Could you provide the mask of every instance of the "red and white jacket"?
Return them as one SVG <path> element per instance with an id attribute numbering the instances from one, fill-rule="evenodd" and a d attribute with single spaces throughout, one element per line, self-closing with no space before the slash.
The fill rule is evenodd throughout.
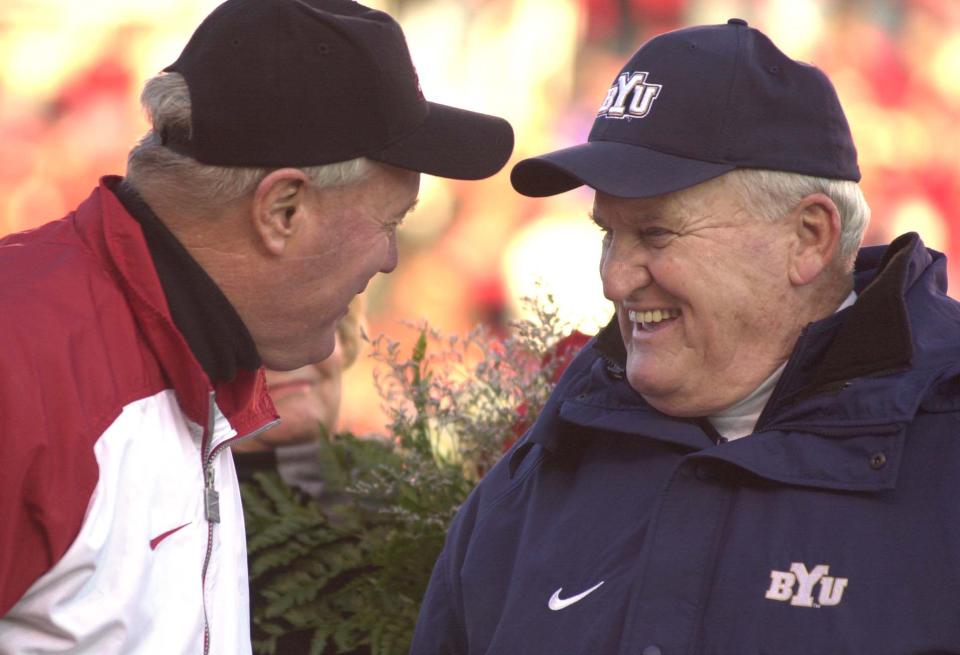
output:
<path id="1" fill-rule="evenodd" d="M 61 220 L 0 240 L 0 655 L 39 653 L 250 653 L 245 527 L 229 443 L 271 426 L 278 417 L 266 393 L 262 370 L 242 372 L 228 384 L 212 384 L 173 322 L 140 227 L 103 182 L 77 210 Z"/>

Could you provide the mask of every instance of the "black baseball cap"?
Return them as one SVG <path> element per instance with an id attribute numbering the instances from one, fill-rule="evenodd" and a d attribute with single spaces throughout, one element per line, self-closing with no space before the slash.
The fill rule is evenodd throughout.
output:
<path id="1" fill-rule="evenodd" d="M 189 88 L 192 117 L 191 134 L 161 134 L 165 146 L 209 165 L 262 167 L 315 166 L 364 157 L 403 168 L 450 178 L 479 179 L 495 174 L 506 162 L 514 146 L 511 125 L 501 118 L 425 101 L 400 25 L 389 15 L 348 0 L 226 0 L 201 23 L 176 61 L 163 70 L 182 74 Z"/>
<path id="2" fill-rule="evenodd" d="M 722 25 L 700 26 L 663 33 L 644 44 L 625 65 L 604 99 L 586 143 L 521 161 L 512 169 L 511 180 L 516 191 L 534 197 L 554 195 L 585 184 L 608 195 L 626 198 L 650 197 L 686 188 L 738 168 L 761 168 L 856 181 L 860 179 L 855 146 L 837 95 L 826 75 L 816 67 L 788 58 L 762 33 L 736 17 Z"/>

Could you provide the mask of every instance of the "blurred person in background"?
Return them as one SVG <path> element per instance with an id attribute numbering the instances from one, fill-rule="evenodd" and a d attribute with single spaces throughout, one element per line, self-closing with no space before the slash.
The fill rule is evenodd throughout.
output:
<path id="1" fill-rule="evenodd" d="M 316 498 L 322 495 L 323 481 L 319 474 L 317 452 L 322 440 L 333 437 L 336 432 L 341 403 L 343 372 L 351 366 L 358 356 L 360 348 L 361 302 L 358 298 L 351 302 L 349 312 L 338 324 L 334 352 L 324 360 L 290 371 L 265 370 L 267 390 L 281 419 L 280 424 L 248 440 L 242 441 L 232 448 L 238 477 L 241 482 L 253 481 L 253 476 L 258 472 L 277 470 L 285 482 Z"/>
<path id="2" fill-rule="evenodd" d="M 250 653 L 247 566 L 242 515 L 231 446 L 274 425 L 277 414 L 267 394 L 261 364 L 282 372 L 323 360 L 334 352 L 336 327 L 351 301 L 378 272 L 390 273 L 397 264 L 397 227 L 416 202 L 421 172 L 466 180 L 487 177 L 503 167 L 513 147 L 512 129 L 504 120 L 425 101 L 400 26 L 388 15 L 347 0 L 227 0 L 200 24 L 176 62 L 147 82 L 141 97 L 153 127 L 129 155 L 126 177 L 105 176 L 88 199 L 64 219 L 0 240 L 0 594 L 0 653 Z"/>
<path id="3" fill-rule="evenodd" d="M 248 509 L 249 484 L 257 485 L 256 474 L 277 472 L 286 484 L 322 503 L 331 499 L 324 495 L 325 483 L 320 462 L 320 451 L 336 433 L 341 401 L 343 372 L 353 364 L 360 352 L 362 300 L 358 297 L 351 302 L 349 311 L 337 326 L 336 343 L 333 353 L 324 360 L 290 371 L 265 370 L 267 390 L 281 419 L 281 423 L 250 439 L 238 443 L 232 448 L 244 505 Z M 289 655 L 311 652 L 313 631 L 291 631 L 280 638 L 277 651 Z M 251 576 L 250 583 L 251 617 L 270 603 L 262 590 L 266 588 L 265 580 Z M 265 638 L 255 622 L 251 621 L 251 630 L 254 640 Z M 257 523 L 250 520 L 248 512 L 246 526 L 251 538 L 256 532 L 250 528 Z M 252 572 L 254 558 L 250 556 L 247 564 Z"/>
<path id="4" fill-rule="evenodd" d="M 856 149 L 832 82 L 816 67 L 790 59 L 745 20 L 668 32 L 649 40 L 627 61 L 602 100 L 587 143 L 518 162 L 510 179 L 525 196 L 550 196 L 585 185 L 595 190 L 592 217 L 603 233 L 600 277 L 617 314 L 570 365 L 531 430 L 477 486 L 454 520 L 422 605 L 412 655 L 526 653 L 673 655 L 683 653 L 812 653 L 889 655 L 960 652 L 960 468 L 960 306 L 946 295 L 946 258 L 909 232 L 886 246 L 860 247 L 870 210 L 861 191 Z"/>

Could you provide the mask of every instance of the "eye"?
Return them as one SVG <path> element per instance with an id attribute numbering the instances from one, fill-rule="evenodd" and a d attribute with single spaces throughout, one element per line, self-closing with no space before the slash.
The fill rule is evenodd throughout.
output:
<path id="1" fill-rule="evenodd" d="M 639 235 L 642 240 L 648 245 L 655 248 L 661 248 L 667 246 L 676 234 L 676 233 L 668 229 L 656 226 L 651 226 L 640 230 Z"/>

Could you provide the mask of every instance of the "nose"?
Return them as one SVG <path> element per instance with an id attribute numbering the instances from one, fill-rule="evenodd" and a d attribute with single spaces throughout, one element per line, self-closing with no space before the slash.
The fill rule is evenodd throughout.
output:
<path id="1" fill-rule="evenodd" d="M 637 291 L 646 287 L 651 283 L 652 277 L 648 267 L 648 260 L 643 245 L 634 240 L 619 238 L 611 231 L 607 236 L 600 262 L 600 272 L 604 296 L 615 303 L 624 301 Z"/>
<path id="2" fill-rule="evenodd" d="M 387 250 L 380 272 L 387 274 L 392 272 L 397 267 L 399 258 L 396 232 L 392 232 L 389 237 L 389 241 Z"/>

